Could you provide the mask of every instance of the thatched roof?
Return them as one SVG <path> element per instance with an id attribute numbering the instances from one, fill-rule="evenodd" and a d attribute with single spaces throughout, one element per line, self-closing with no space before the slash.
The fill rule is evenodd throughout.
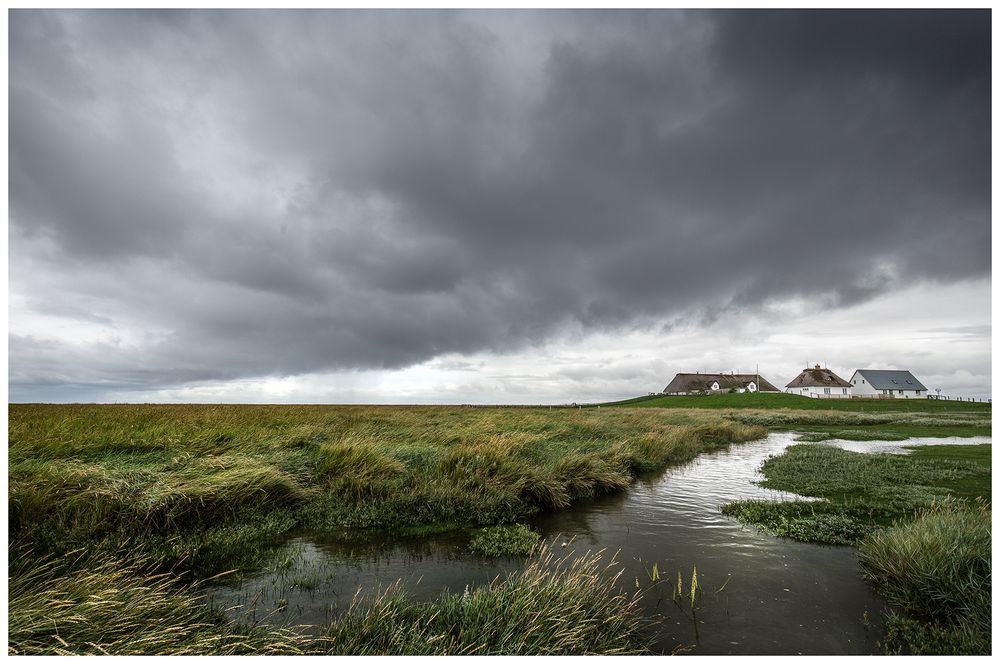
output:
<path id="1" fill-rule="evenodd" d="M 851 387 L 850 383 L 836 375 L 829 369 L 815 365 L 814 367 L 805 369 L 794 379 L 786 385 L 786 388 L 796 388 L 816 386 L 823 387 Z"/>
<path id="2" fill-rule="evenodd" d="M 756 383 L 758 391 L 771 392 L 778 392 L 779 390 L 758 374 L 728 374 L 678 373 L 664 390 L 664 393 L 693 392 L 711 391 L 711 385 L 716 381 L 719 385 L 719 390 L 724 391 L 736 388 L 746 388 L 751 382 Z"/>

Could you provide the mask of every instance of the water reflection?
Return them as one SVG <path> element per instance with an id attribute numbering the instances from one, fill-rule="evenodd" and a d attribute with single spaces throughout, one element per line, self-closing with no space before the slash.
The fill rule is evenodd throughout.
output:
<path id="1" fill-rule="evenodd" d="M 795 442 L 793 433 L 775 433 L 763 440 L 702 456 L 651 481 L 638 482 L 629 492 L 536 518 L 532 523 L 562 555 L 574 556 L 601 549 L 618 554 L 627 588 L 643 587 L 642 610 L 650 622 L 649 637 L 656 652 L 689 652 L 710 654 L 855 654 L 875 652 L 883 604 L 860 579 L 853 548 L 808 544 L 772 537 L 720 514 L 722 503 L 744 498 L 791 500 L 800 496 L 758 487 L 760 464 Z M 281 560 L 270 572 L 234 584 L 209 588 L 208 601 L 240 620 L 302 626 L 313 633 L 353 603 L 399 580 L 416 600 L 431 600 L 444 591 L 460 592 L 524 566 L 522 559 L 486 559 L 470 552 L 466 532 L 413 540 L 348 544 L 301 532 L 290 538 Z M 972 439 L 912 439 L 900 442 L 827 441 L 851 451 L 907 453 L 903 445 L 989 443 L 989 437 Z M 688 592 L 695 567 L 701 591 L 692 610 L 689 597 L 676 598 L 677 577 Z"/>

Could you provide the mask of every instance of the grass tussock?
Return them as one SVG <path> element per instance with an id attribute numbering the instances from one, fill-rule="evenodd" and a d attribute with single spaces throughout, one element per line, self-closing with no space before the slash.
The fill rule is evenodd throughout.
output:
<path id="1" fill-rule="evenodd" d="M 890 650 L 915 654 L 989 654 L 991 646 L 991 511 L 985 504 L 960 501 L 947 501 L 922 511 L 916 519 L 874 532 L 861 542 L 858 556 L 865 577 L 885 597 L 903 612 L 891 619 L 887 642 Z"/>
<path id="2" fill-rule="evenodd" d="M 193 594 L 168 573 L 150 573 L 142 563 L 120 559 L 86 556 L 81 553 L 68 557 L 39 560 L 27 550 L 13 552 L 10 558 L 8 621 L 8 655 L 218 655 L 239 654 L 243 655 L 302 654 L 306 641 L 287 631 L 236 627 L 205 610 L 196 601 Z"/>
<path id="3" fill-rule="evenodd" d="M 620 592 L 614 563 L 604 566 L 596 555 L 570 560 L 555 560 L 548 551 L 522 571 L 478 589 L 444 596 L 432 603 L 413 603 L 396 586 L 364 608 L 355 608 L 333 624 L 324 637 L 324 652 L 337 655 L 630 655 L 644 652 L 639 639 L 640 622 L 636 607 L 637 597 Z"/>
<path id="4" fill-rule="evenodd" d="M 531 554 L 541 540 L 540 534 L 524 524 L 511 524 L 480 529 L 474 533 L 470 541 L 470 548 L 478 554 L 490 557 L 511 556 L 526 556 Z"/>

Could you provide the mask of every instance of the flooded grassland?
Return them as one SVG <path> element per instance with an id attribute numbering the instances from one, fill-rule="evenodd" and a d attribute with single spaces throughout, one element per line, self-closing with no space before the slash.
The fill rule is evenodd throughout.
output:
<path id="1" fill-rule="evenodd" d="M 765 425 L 704 411 L 649 409 L 523 409 L 200 406 L 10 406 L 10 652 L 175 653 L 479 653 L 680 652 L 713 653 L 860 653 L 878 651 L 885 605 L 861 577 L 853 548 L 796 542 L 725 516 L 721 507 L 744 499 L 799 500 L 798 494 L 758 486 L 760 464 L 794 443 L 793 433 L 766 434 Z M 477 554 L 469 544 L 486 525 L 520 522 L 541 535 L 543 544 L 530 557 Z M 158 602 L 132 601 L 154 584 Z"/>

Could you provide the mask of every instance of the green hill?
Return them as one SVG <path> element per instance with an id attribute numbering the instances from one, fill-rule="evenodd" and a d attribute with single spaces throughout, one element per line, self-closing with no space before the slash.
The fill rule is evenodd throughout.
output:
<path id="1" fill-rule="evenodd" d="M 731 394 L 727 393 L 701 396 L 682 396 L 650 395 L 621 401 L 599 404 L 604 407 L 638 407 L 728 409 L 738 408 L 767 409 L 833 410 L 838 411 L 866 412 L 991 412 L 991 403 L 946 400 L 921 399 L 818 399 L 783 393 L 753 393 Z"/>

